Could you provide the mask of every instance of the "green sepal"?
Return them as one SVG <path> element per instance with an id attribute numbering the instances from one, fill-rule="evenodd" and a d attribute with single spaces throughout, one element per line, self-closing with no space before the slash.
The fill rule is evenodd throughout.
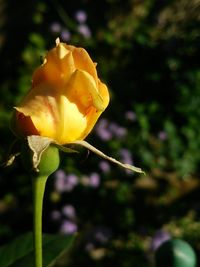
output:
<path id="1" fill-rule="evenodd" d="M 25 168 L 36 173 L 36 174 L 49 176 L 52 173 L 58 168 L 59 164 L 59 150 L 63 151 L 67 153 L 73 153 L 78 152 L 70 148 L 63 146 L 62 146 L 55 142 L 56 141 L 47 137 L 43 137 L 35 135 L 32 135 L 27 137 L 26 142 L 25 140 L 22 144 L 22 151 L 21 153 L 22 159 L 24 163 Z"/>
<path id="2" fill-rule="evenodd" d="M 42 153 L 39 164 L 37 168 L 39 172 L 40 176 L 48 176 L 57 170 L 59 166 L 60 161 L 59 152 L 58 148 L 51 144 L 42 152 Z"/>
<path id="3" fill-rule="evenodd" d="M 49 138 L 37 136 L 28 136 L 27 138 L 27 142 L 23 142 L 22 147 L 21 155 L 24 166 L 27 170 L 41 176 L 48 176 L 54 172 L 59 166 L 59 153 L 58 148 L 54 146 L 52 141 Z"/>

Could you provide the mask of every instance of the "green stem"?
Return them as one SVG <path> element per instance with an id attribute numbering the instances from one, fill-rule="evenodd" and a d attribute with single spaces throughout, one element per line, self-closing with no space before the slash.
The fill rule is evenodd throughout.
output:
<path id="1" fill-rule="evenodd" d="M 33 195 L 34 207 L 33 226 L 34 243 L 35 255 L 35 267 L 42 267 L 42 218 L 43 200 L 45 188 L 45 187 L 48 176 L 38 176 L 33 178 Z"/>

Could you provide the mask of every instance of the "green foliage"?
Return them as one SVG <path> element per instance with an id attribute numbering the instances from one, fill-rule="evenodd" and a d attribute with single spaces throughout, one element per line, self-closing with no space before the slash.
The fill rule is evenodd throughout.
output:
<path id="1" fill-rule="evenodd" d="M 21 236 L 14 240 L 10 243 L 0 247 L 0 263 L 1 267 L 8 267 L 8 266 L 12 267 L 25 266 L 34 267 L 34 263 L 33 242 L 33 238 L 32 233 L 28 233 Z M 56 260 L 60 255 L 64 251 L 68 250 L 72 244 L 74 237 L 70 236 L 67 237 L 63 236 L 43 235 L 43 258 L 44 264 L 42 265 L 46 267 L 51 265 L 56 262 Z"/>

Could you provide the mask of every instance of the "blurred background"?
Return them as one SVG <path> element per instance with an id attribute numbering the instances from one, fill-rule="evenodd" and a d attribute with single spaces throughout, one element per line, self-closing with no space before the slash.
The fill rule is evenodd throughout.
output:
<path id="1" fill-rule="evenodd" d="M 91 266 L 150 267 L 154 266 L 154 253 L 161 243 L 171 237 L 183 239 L 190 243 L 198 255 L 200 251 L 200 131 L 199 123 L 200 119 L 200 0 L 126 0 L 103 0 L 99 1 L 85 0 L 73 1 L 69 0 L 25 1 L 0 0 L 0 52 L 1 64 L 0 133 L 0 161 L 2 165 L 9 153 L 9 149 L 15 138 L 9 126 L 13 108 L 30 88 L 32 71 L 40 65 L 47 50 L 53 47 L 57 37 L 69 44 L 84 47 L 98 64 L 97 69 L 100 77 L 108 85 L 111 96 L 111 103 L 99 120 L 92 133 L 86 140 L 106 153 L 122 161 L 145 169 L 146 176 L 127 172 L 86 151 L 76 155 L 61 154 L 61 162 L 60 169 L 48 179 L 44 205 L 44 232 L 68 235 L 78 232 L 76 241 L 69 254 L 64 256 L 56 266 Z M 15 237 L 32 229 L 32 206 L 31 181 L 23 169 L 19 157 L 12 166 L 0 169 L 0 245 L 7 243 Z"/>

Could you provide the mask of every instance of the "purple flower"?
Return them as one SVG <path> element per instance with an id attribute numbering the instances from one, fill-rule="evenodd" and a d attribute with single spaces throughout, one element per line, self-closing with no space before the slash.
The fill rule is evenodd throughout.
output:
<path id="1" fill-rule="evenodd" d="M 87 39 L 91 37 L 91 31 L 89 27 L 85 24 L 79 24 L 77 29 L 80 34 L 85 38 Z"/>
<path id="2" fill-rule="evenodd" d="M 125 118 L 128 120 L 133 121 L 135 121 L 137 117 L 135 112 L 131 111 L 127 111 L 125 114 Z"/>
<path id="3" fill-rule="evenodd" d="M 125 149 L 121 149 L 120 152 L 120 154 L 122 162 L 128 164 L 133 165 L 133 161 L 131 153 L 129 150 L 124 148 Z"/>
<path id="4" fill-rule="evenodd" d="M 158 133 L 158 137 L 161 141 L 165 141 L 167 138 L 168 137 L 166 132 L 165 131 L 161 131 Z"/>
<path id="5" fill-rule="evenodd" d="M 120 152 L 121 160 L 123 163 L 133 165 L 133 161 L 131 152 L 127 149 L 123 148 L 125 149 L 121 149 Z M 129 175 L 133 173 L 131 170 L 126 170 L 126 173 Z"/>
<path id="6" fill-rule="evenodd" d="M 81 10 L 78 10 L 75 14 L 75 19 L 80 23 L 85 23 L 87 19 L 87 15 L 85 11 Z"/>
<path id="7" fill-rule="evenodd" d="M 72 174 L 66 175 L 64 171 L 62 170 L 58 170 L 55 174 L 55 187 L 57 191 L 61 193 L 67 191 L 65 192 L 69 191 L 73 190 L 73 189 L 78 183 L 78 177 L 74 174 Z"/>
<path id="8" fill-rule="evenodd" d="M 118 125 L 118 124 L 113 122 L 109 124 L 109 128 L 110 130 L 113 134 L 115 136 L 118 138 L 120 138 L 124 137 L 127 133 L 127 129 Z"/>
<path id="9" fill-rule="evenodd" d="M 64 29 L 63 31 L 62 29 L 61 35 L 61 39 L 66 42 L 68 42 L 69 41 L 71 37 L 71 33 L 66 29 Z"/>
<path id="10" fill-rule="evenodd" d="M 67 182 L 73 186 L 76 186 L 78 183 L 78 177 L 74 174 L 71 174 L 67 175 Z"/>
<path id="11" fill-rule="evenodd" d="M 100 175 L 97 173 L 91 173 L 89 177 L 89 184 L 90 186 L 95 188 L 99 186 L 100 184 Z"/>
<path id="12" fill-rule="evenodd" d="M 152 251 L 156 251 L 163 243 L 171 238 L 170 234 L 168 232 L 161 230 L 159 230 L 159 232 L 158 230 L 152 238 L 151 245 L 151 249 Z"/>
<path id="13" fill-rule="evenodd" d="M 78 228 L 76 224 L 73 222 L 69 220 L 64 220 L 60 228 L 60 232 L 64 234 L 75 234 L 73 233 L 77 232 Z"/>
<path id="14" fill-rule="evenodd" d="M 96 134 L 104 141 L 108 141 L 112 139 L 113 135 L 109 128 L 109 121 L 105 119 L 101 119 L 96 126 L 95 131 L 96 129 Z"/>
<path id="15" fill-rule="evenodd" d="M 99 166 L 100 170 L 104 173 L 109 173 L 111 168 L 110 169 L 110 164 L 106 161 L 102 160 L 101 162 L 100 160 Z"/>
<path id="16" fill-rule="evenodd" d="M 55 22 L 51 24 L 50 27 L 50 31 L 55 34 L 58 33 L 62 32 L 61 31 L 61 27 L 60 23 L 56 22 Z"/>
<path id="17" fill-rule="evenodd" d="M 58 192 L 63 192 L 64 190 L 64 188 L 66 180 L 66 175 L 64 171 L 62 170 L 58 170 L 57 172 L 56 170 L 55 177 L 55 187 Z"/>
<path id="18" fill-rule="evenodd" d="M 76 214 L 75 208 L 71 205 L 65 205 L 62 209 L 62 213 L 67 217 L 71 219 L 75 218 Z"/>

